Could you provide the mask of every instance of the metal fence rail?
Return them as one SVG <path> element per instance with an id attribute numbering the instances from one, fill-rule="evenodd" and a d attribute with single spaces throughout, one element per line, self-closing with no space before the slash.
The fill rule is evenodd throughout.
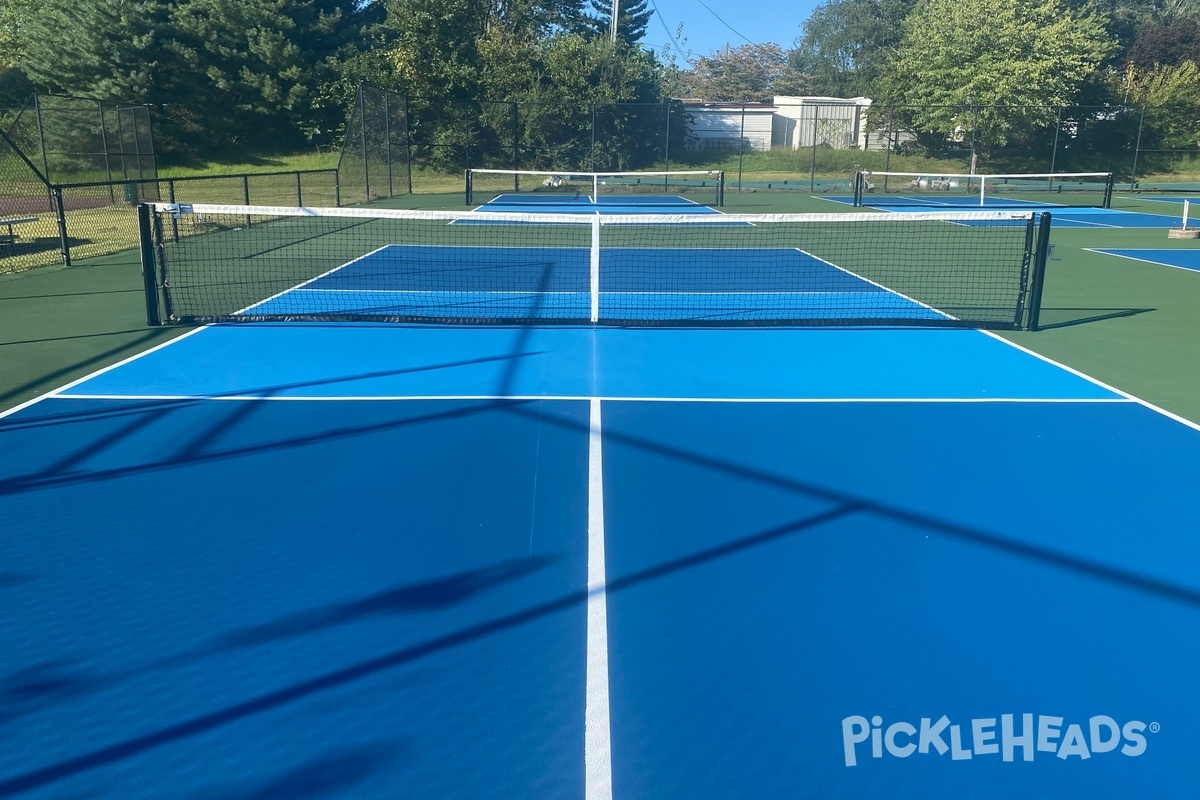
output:
<path id="1" fill-rule="evenodd" d="M 0 149 L 0 262 L 0 274 L 55 264 L 70 265 L 73 261 L 135 248 L 138 242 L 136 205 L 145 201 L 223 203 L 299 206 L 304 204 L 319 206 L 341 205 L 338 172 L 334 169 L 235 174 L 227 176 L 208 176 L 51 184 L 28 178 L 21 184 L 10 182 L 9 175 L 20 176 L 9 154 Z M 13 224 L 10 241 L 5 220 L 20 220 Z"/>

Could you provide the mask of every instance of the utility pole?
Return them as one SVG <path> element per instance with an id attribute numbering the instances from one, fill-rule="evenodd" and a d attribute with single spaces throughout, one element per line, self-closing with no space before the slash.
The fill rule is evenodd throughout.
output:
<path id="1" fill-rule="evenodd" d="M 617 40 L 617 36 L 619 11 L 620 0 L 612 0 L 612 12 L 610 28 L 610 39 L 614 44 Z"/>

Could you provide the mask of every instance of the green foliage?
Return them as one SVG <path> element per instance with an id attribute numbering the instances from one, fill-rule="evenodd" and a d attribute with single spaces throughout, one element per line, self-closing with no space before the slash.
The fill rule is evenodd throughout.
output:
<path id="1" fill-rule="evenodd" d="M 340 120 L 343 108 L 324 103 L 324 87 L 338 79 L 342 65 L 361 51 L 376 11 L 351 0 L 48 0 L 29 26 L 24 68 L 41 90 L 160 106 L 174 125 L 163 140 L 208 150 L 232 143 L 294 145 L 303 140 L 301 131 L 312 137 L 327 136 Z"/>
<path id="2" fill-rule="evenodd" d="M 23 66 L 30 78 L 40 89 L 103 99 L 117 99 L 129 102 L 150 102 L 161 97 L 159 77 L 170 57 L 163 49 L 170 36 L 167 3 L 163 0 L 45 0 L 41 10 L 29 22 Z"/>
<path id="3" fill-rule="evenodd" d="M 28 26 L 30 22 L 38 13 L 42 5 L 42 0 L 3 0 L 0 4 L 0 71 L 10 69 L 21 62 L 25 52 Z"/>
<path id="4" fill-rule="evenodd" d="M 872 95 L 875 85 L 885 66 L 899 48 L 904 20 L 918 0 L 828 0 L 815 9 L 803 26 L 803 32 L 791 57 L 793 67 L 808 76 L 814 92 L 820 95 L 844 97 Z"/>
<path id="5" fill-rule="evenodd" d="M 640 41 L 645 35 L 648 24 L 653 15 L 653 10 L 648 5 L 646 0 L 620 0 L 618 8 L 617 33 L 617 41 L 629 45 Z M 610 36 L 613 0 L 591 0 L 592 13 L 586 18 L 593 35 L 606 37 Z"/>
<path id="6" fill-rule="evenodd" d="M 1081 89 L 1116 46 L 1106 29 L 1106 19 L 1091 9 L 1071 9 L 1058 0 L 922 0 L 906 19 L 900 53 L 886 68 L 879 98 L 883 105 L 910 107 L 909 122 L 918 129 L 952 136 L 970 130 L 982 153 L 1005 143 L 1012 132 L 1054 124 L 1057 107 L 1072 105 Z"/>

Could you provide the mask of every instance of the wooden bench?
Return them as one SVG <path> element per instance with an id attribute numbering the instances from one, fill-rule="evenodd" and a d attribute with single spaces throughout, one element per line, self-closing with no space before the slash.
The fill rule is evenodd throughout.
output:
<path id="1" fill-rule="evenodd" d="M 0 233 L 0 245 L 14 245 L 18 237 L 14 230 L 14 226 L 26 223 L 35 222 L 39 219 L 36 217 L 23 217 L 21 218 L 0 218 L 0 228 L 6 228 L 8 233 Z"/>

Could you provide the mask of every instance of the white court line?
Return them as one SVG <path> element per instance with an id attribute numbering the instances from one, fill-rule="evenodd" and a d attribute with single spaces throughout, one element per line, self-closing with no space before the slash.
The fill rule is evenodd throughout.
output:
<path id="1" fill-rule="evenodd" d="M 601 417 L 601 399 L 592 398 L 590 405 L 588 520 L 588 548 L 585 730 L 584 752 L 585 758 L 585 800 L 612 800 L 612 779 L 606 593 L 605 537 L 604 522 Z"/>
<path id="2" fill-rule="evenodd" d="M 1146 259 L 1096 248 L 1083 248 L 1084 251 L 1107 255 L 1161 267 L 1166 267 L 1191 272 L 1199 272 L 1200 268 L 1194 267 L 1186 267 L 1167 263 L 1150 259 Z M 1170 250 L 1170 248 L 1163 248 L 1159 249 L 1149 248 L 1136 248 L 1138 250 L 1143 250 L 1149 252 L 1160 252 L 1163 250 Z"/>
<path id="3" fill-rule="evenodd" d="M 855 278 L 878 288 L 888 295 L 898 297 L 906 301 L 930 311 L 945 319 L 956 320 L 958 319 L 929 305 L 862 276 L 852 271 L 804 250 L 796 246 L 795 250 L 807 256 Z M 840 294 L 851 294 L 848 292 L 841 292 Z"/>
<path id="4" fill-rule="evenodd" d="M 49 391 L 6 410 L 0 411 L 0 419 L 15 413 L 45 399 L 53 399 L 63 392 L 105 373 L 123 366 L 138 359 L 162 349 L 207 329 L 210 326 L 202 326 L 186 332 L 167 341 L 110 365 L 103 367 L 55 389 Z"/>
<path id="5" fill-rule="evenodd" d="M 1194 422 L 1106 383 L 1087 374 L 1009 340 L 992 331 L 978 330 L 979 333 L 1001 342 L 1039 360 L 1062 369 L 1071 374 L 1086 380 L 1119 396 L 1169 418 L 1190 428 L 1200 431 L 1200 423 Z"/>
<path id="6" fill-rule="evenodd" d="M 666 397 L 575 395 L 390 395 L 285 395 L 226 394 L 220 395 L 82 394 L 56 395 L 45 399 L 147 401 L 238 401 L 301 402 L 381 402 L 441 400 L 450 401 L 510 401 L 521 402 L 544 401 L 577 401 L 680 403 L 774 403 L 787 404 L 858 403 L 913 403 L 1056 404 L 1135 403 L 1137 399 L 1125 395 L 1109 398 L 974 397 L 960 398 L 930 397 L 836 397 L 832 398 L 744 397 Z"/>
<path id="7" fill-rule="evenodd" d="M 306 286 L 327 276 L 372 256 L 394 245 L 387 244 L 379 247 L 372 251 L 364 254 L 301 283 L 284 290 L 235 312 L 235 315 L 242 314 L 268 303 L 293 291 L 300 291 Z"/>

